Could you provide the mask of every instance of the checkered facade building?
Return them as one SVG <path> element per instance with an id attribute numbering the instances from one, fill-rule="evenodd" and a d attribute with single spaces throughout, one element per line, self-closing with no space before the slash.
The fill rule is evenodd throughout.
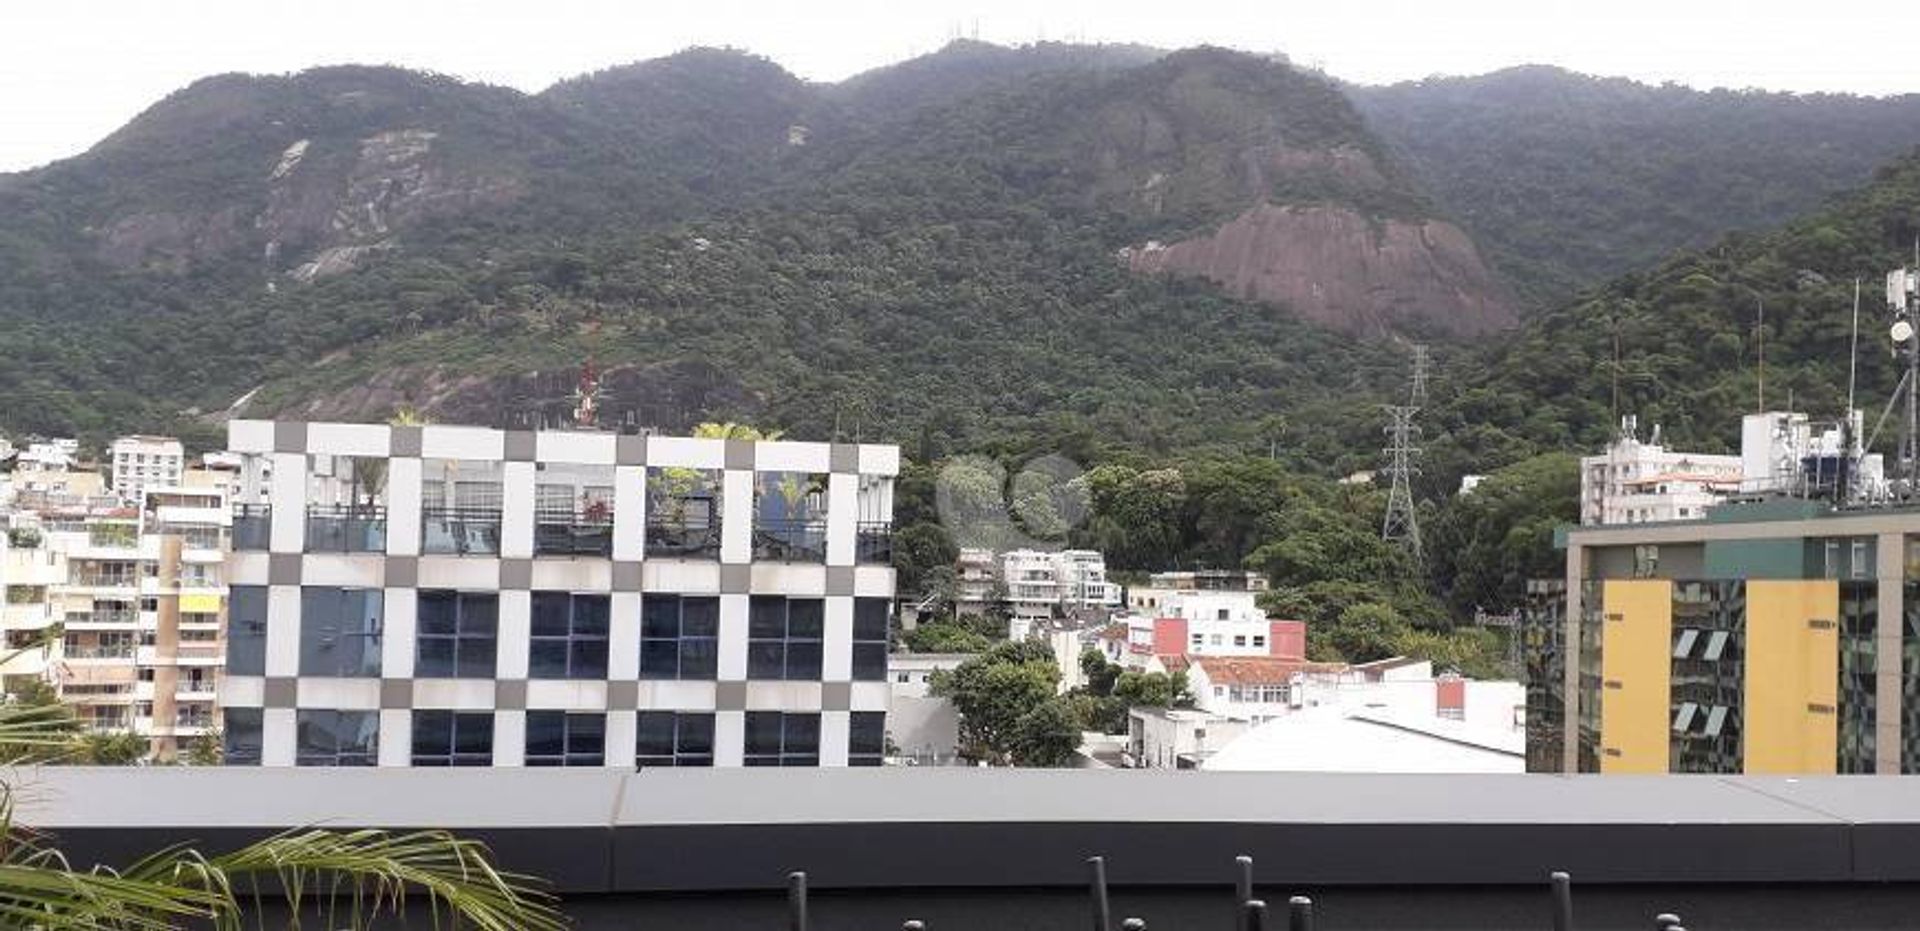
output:
<path id="1" fill-rule="evenodd" d="M 529 723 L 563 722 L 564 764 L 627 767 L 649 763 L 643 727 L 678 726 L 700 732 L 689 765 L 783 765 L 766 747 L 770 725 L 776 750 L 786 721 L 787 765 L 875 764 L 890 690 L 882 661 L 856 672 L 855 614 L 863 613 L 867 648 L 874 634 L 870 611 L 887 611 L 894 594 L 894 570 L 865 546 L 866 534 L 889 523 L 899 448 L 886 445 L 664 437 L 575 431 L 512 431 L 460 426 L 411 426 L 240 420 L 229 424 L 229 449 L 272 464 L 247 512 L 260 523 L 255 546 L 231 552 L 227 572 L 238 601 L 261 604 L 254 659 L 239 651 L 221 685 L 229 765 L 422 765 L 420 727 L 446 728 L 450 719 L 489 739 L 448 739 L 464 765 L 533 766 Z M 498 470 L 498 544 L 481 553 L 423 552 L 423 470 L 446 461 Z M 538 555 L 535 543 L 536 489 L 543 470 L 599 466 L 611 474 L 611 533 L 607 555 Z M 381 535 L 374 552 L 314 548 L 315 465 L 343 458 L 383 465 Z M 717 478 L 717 554 L 648 556 L 648 485 L 665 470 L 696 471 Z M 486 599 L 495 618 L 491 668 L 436 677 L 418 675 L 421 605 L 465 596 Z M 718 608 L 711 664 L 703 675 L 660 678 L 641 674 L 642 615 L 648 600 L 677 598 Z M 590 678 L 542 676 L 530 667 L 534 604 L 552 605 L 561 595 L 604 608 L 605 663 Z M 761 558 L 756 526 L 766 472 L 810 475 L 824 494 L 823 543 L 811 558 Z M 817 675 L 750 676 L 750 619 L 758 632 L 761 608 L 785 600 L 819 622 Z M 329 604 L 334 592 L 354 594 L 378 617 L 355 668 L 314 670 L 306 652 L 331 646 L 311 628 L 303 641 L 303 605 Z M 572 755 L 576 723 L 590 732 L 598 751 Z M 243 609 L 229 633 L 245 640 Z M 357 742 L 339 735 L 358 728 Z"/>

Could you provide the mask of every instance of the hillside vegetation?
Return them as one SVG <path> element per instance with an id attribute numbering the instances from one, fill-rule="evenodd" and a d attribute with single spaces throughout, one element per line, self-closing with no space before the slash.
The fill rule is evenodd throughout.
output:
<path id="1" fill-rule="evenodd" d="M 1407 160 L 1416 176 L 1450 213 L 1464 224 L 1535 307 L 1551 306 L 1611 277 L 1646 268 L 1676 249 L 1704 247 L 1729 230 L 1763 230 L 1819 206 L 1830 196 L 1865 183 L 1877 166 L 1920 143 L 1920 95 L 1884 98 L 1693 89 L 1582 75 L 1551 67 L 1529 66 L 1478 76 L 1346 89 L 1372 126 Z"/>

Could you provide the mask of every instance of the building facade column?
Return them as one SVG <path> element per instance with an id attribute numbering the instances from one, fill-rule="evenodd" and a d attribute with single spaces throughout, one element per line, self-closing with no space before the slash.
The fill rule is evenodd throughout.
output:
<path id="1" fill-rule="evenodd" d="M 1900 774 L 1901 767 L 1903 695 L 1905 536 L 1900 533 L 1881 533 L 1876 539 L 1877 619 L 1875 635 L 1875 772 L 1879 774 Z"/>
<path id="2" fill-rule="evenodd" d="M 1579 723 L 1581 718 L 1580 661 L 1580 620 L 1583 614 L 1584 547 L 1569 541 L 1567 546 L 1563 628 L 1561 649 L 1562 669 L 1562 700 L 1563 706 L 1561 772 L 1578 773 Z"/>

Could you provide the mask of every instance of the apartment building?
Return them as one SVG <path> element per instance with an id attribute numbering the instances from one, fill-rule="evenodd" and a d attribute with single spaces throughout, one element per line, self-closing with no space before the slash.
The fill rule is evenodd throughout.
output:
<path id="1" fill-rule="evenodd" d="M 887 644 L 895 577 L 886 557 L 899 453 L 893 446 L 497 430 L 472 427 L 234 421 L 229 448 L 271 462 L 272 476 L 259 498 L 237 506 L 231 558 L 227 675 L 221 686 L 228 763 L 273 766 L 878 766 L 884 751 L 888 703 Z"/>
<path id="2" fill-rule="evenodd" d="M 1526 627 L 1530 769 L 1611 773 L 1920 773 L 1920 579 L 1920 512 L 1912 509 L 1834 509 L 1820 501 L 1782 499 L 1716 507 L 1703 519 L 1660 525 L 1567 528 L 1565 580 L 1535 586 Z"/>
<path id="3" fill-rule="evenodd" d="M 216 489 L 149 489 L 138 508 L 110 506 L 49 507 L 34 514 L 47 584 L 35 587 L 47 615 L 61 623 L 62 637 L 48 648 L 44 677 L 87 727 L 104 731 L 130 731 L 148 739 L 155 759 L 171 760 L 186 742 L 219 729 L 216 690 L 224 658 L 222 639 L 225 593 L 222 576 L 230 512 L 224 493 Z"/>
<path id="4" fill-rule="evenodd" d="M 1120 585 L 1107 581 L 1103 554 L 1096 551 L 1084 550 L 1043 551 L 1033 550 L 1014 550 L 1001 554 L 1000 578 L 1005 587 L 1011 615 L 1010 636 L 1016 639 L 1024 638 L 1037 622 L 1084 610 L 1111 611 L 1122 604 Z"/>
<path id="5" fill-rule="evenodd" d="M 0 636 L 4 641 L 4 657 L 0 659 L 0 691 L 11 693 L 18 691 L 26 680 L 49 683 L 60 653 L 58 638 L 51 638 L 49 629 L 63 618 L 53 610 L 53 593 L 67 582 L 68 570 L 65 555 L 48 545 L 38 529 L 24 525 L 0 535 L 0 615 Z"/>
<path id="6" fill-rule="evenodd" d="M 179 487 L 187 466 L 184 448 L 179 440 L 169 437 L 130 435 L 115 439 L 109 446 L 107 461 L 111 489 L 128 503 L 137 504 L 147 487 Z"/>
<path id="7" fill-rule="evenodd" d="M 1000 580 L 999 563 L 993 550 L 980 548 L 961 548 L 955 563 L 956 608 L 959 613 L 982 615 L 997 601 L 996 587 Z"/>
<path id="8" fill-rule="evenodd" d="M 1581 458 L 1581 524 L 1608 525 L 1686 520 L 1702 516 L 1706 508 L 1741 490 L 1742 456 L 1718 455 L 1670 450 L 1662 444 L 1658 426 L 1649 441 L 1640 441 L 1634 417 L 1623 418 L 1620 436 L 1601 454 Z"/>

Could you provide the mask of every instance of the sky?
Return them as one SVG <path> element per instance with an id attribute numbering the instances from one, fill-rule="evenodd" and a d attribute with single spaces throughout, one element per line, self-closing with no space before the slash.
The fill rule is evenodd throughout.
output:
<path id="1" fill-rule="evenodd" d="M 1899 0 L 1457 0 L 1160 0 L 699 0 L 324 0 L 0 0 L 0 171 L 19 170 L 80 153 L 164 95 L 206 75 L 227 72 L 284 73 L 329 63 L 395 64 L 536 92 L 564 77 L 701 45 L 729 46 L 767 56 L 805 79 L 828 81 L 933 50 L 959 35 L 1012 45 L 1041 39 L 1139 43 L 1169 48 L 1211 44 L 1286 55 L 1352 82 L 1381 83 L 1440 75 L 1476 74 L 1518 64 L 1553 64 L 1588 73 L 1695 85 L 1874 94 L 1920 92 L 1920 16 Z"/>

